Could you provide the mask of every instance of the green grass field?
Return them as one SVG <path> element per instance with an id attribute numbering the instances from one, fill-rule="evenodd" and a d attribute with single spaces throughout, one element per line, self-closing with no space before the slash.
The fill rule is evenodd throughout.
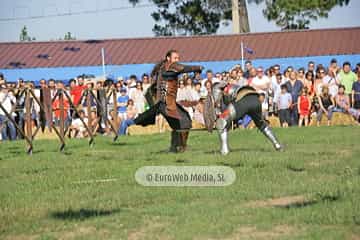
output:
<path id="1" fill-rule="evenodd" d="M 89 148 L 86 140 L 68 140 L 64 153 L 58 152 L 58 141 L 35 140 L 33 156 L 26 155 L 24 141 L 0 143 L 0 239 L 209 239 L 343 239 L 360 240 L 360 127 L 334 127 L 274 129 L 279 138 L 286 146 L 286 151 L 282 153 L 276 152 L 262 134 L 256 130 L 237 130 L 230 133 L 231 153 L 225 157 L 218 154 L 218 140 L 217 133 L 191 132 L 189 140 L 189 151 L 182 154 L 169 154 L 162 152 L 169 146 L 169 133 L 149 136 L 134 136 L 120 138 L 115 144 L 107 137 L 97 137 L 94 147 Z M 145 187 L 136 183 L 134 175 L 138 168 L 152 165 L 188 166 L 193 165 L 218 166 L 230 166 L 236 171 L 236 181 L 228 187 Z M 113 179 L 106 182 L 94 182 L 99 179 Z"/>

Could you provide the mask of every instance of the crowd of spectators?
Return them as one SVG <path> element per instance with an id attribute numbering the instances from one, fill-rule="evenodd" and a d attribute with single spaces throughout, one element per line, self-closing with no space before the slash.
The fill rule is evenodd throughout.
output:
<path id="1" fill-rule="evenodd" d="M 328 67 L 310 61 L 306 67 L 296 69 L 290 66 L 282 70 L 278 64 L 267 69 L 253 66 L 252 61 L 247 61 L 243 70 L 240 65 L 236 65 L 228 71 L 214 73 L 210 70 L 206 71 L 204 79 L 200 73 L 188 74 L 183 74 L 180 79 L 177 100 L 188 112 L 194 121 L 203 124 L 204 101 L 211 90 L 212 84 L 222 81 L 241 86 L 248 85 L 254 87 L 259 94 L 259 98 L 262 104 L 263 115 L 266 120 L 272 116 L 278 117 L 282 127 L 295 126 L 308 126 L 311 121 L 316 121 L 318 126 L 324 114 L 327 119 L 327 124 L 331 125 L 333 111 L 351 115 L 358 121 L 360 116 L 360 63 L 353 69 L 349 62 L 344 62 L 340 67 L 336 59 L 332 59 Z M 68 133 L 69 137 L 84 137 L 88 136 L 84 123 L 88 125 L 93 132 L 99 134 L 109 134 L 111 129 L 108 125 L 105 116 L 112 122 L 119 134 L 124 135 L 136 116 L 149 108 L 144 95 L 153 81 L 149 75 L 145 74 L 139 80 L 135 74 L 126 79 L 120 77 L 114 80 L 109 79 L 105 80 L 82 75 L 65 82 L 52 79 L 47 80 L 41 79 L 38 86 L 33 82 L 20 79 L 16 82 L 7 82 L 4 76 L 0 73 L 0 103 L 16 122 L 20 128 L 25 129 L 25 122 L 26 111 L 24 94 L 20 94 L 24 88 L 30 88 L 34 93 L 34 97 L 43 101 L 45 95 L 43 90 L 47 89 L 52 109 L 50 113 L 53 124 L 58 125 L 62 114 L 65 119 L 65 126 L 69 129 Z M 23 137 L 17 132 L 13 123 L 0 108 L 0 140 L 13 140 Z M 39 126 L 41 117 L 41 109 L 35 100 L 30 103 L 31 127 Z M 59 90 L 66 92 L 77 109 L 77 114 L 72 108 L 69 100 L 65 97 L 62 107 L 57 94 Z M 251 119 L 248 115 L 234 125 L 247 127 Z M 164 130 L 164 119 L 159 115 L 157 123 L 160 132 Z M 101 104 L 103 110 L 99 109 Z M 80 115 L 84 121 L 80 120 Z"/>

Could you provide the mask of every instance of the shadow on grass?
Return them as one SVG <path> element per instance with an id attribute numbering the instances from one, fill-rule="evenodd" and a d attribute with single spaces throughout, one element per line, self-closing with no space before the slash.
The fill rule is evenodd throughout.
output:
<path id="1" fill-rule="evenodd" d="M 294 172 L 301 172 L 305 171 L 305 168 L 301 166 L 295 166 L 289 165 L 288 164 L 287 169 Z"/>
<path id="2" fill-rule="evenodd" d="M 131 145 L 133 145 L 128 143 L 122 142 L 111 142 L 110 145 L 115 146 L 120 146 Z"/>
<path id="3" fill-rule="evenodd" d="M 306 200 L 308 201 L 296 202 L 295 202 L 284 205 L 274 206 L 276 207 L 285 209 L 302 208 L 309 206 L 310 206 L 314 205 L 318 203 L 318 200 Z"/>
<path id="4" fill-rule="evenodd" d="M 257 148 L 253 147 L 255 148 L 231 148 L 230 151 L 230 155 L 231 153 L 248 152 L 262 152 L 266 153 L 273 152 L 271 149 L 261 148 Z M 220 151 L 218 150 L 212 150 L 210 151 L 204 151 L 204 154 L 212 154 L 210 155 L 216 154 L 220 154 Z"/>
<path id="5" fill-rule="evenodd" d="M 50 217 L 51 217 L 58 220 L 84 220 L 89 218 L 98 217 L 108 216 L 120 212 L 120 210 L 119 209 L 109 210 L 86 209 L 75 210 L 69 209 L 70 210 L 62 211 L 58 211 L 50 213 Z"/>
<path id="6" fill-rule="evenodd" d="M 321 195 L 319 194 L 318 198 L 314 199 L 293 202 L 286 204 L 279 205 L 275 205 L 275 207 L 286 209 L 302 208 L 310 206 L 317 204 L 324 203 L 328 203 L 337 201 L 341 199 L 341 195 L 337 194 L 327 194 Z"/>
<path id="7" fill-rule="evenodd" d="M 243 167 L 245 164 L 241 162 L 234 163 L 232 162 L 218 162 L 218 164 L 225 166 L 231 167 L 234 168 L 239 167 Z"/>

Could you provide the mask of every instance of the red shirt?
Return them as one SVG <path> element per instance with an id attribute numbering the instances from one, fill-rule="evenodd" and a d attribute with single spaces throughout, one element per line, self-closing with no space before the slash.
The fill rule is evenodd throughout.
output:
<path id="1" fill-rule="evenodd" d="M 60 103 L 59 98 L 56 98 L 52 104 L 52 108 L 54 109 L 54 114 L 56 118 L 60 119 L 60 112 L 61 112 L 59 108 L 60 108 Z M 63 111 L 65 120 L 67 117 L 67 112 L 69 108 L 69 103 L 67 99 L 67 98 L 64 97 L 63 106 L 64 110 Z"/>
<path id="2" fill-rule="evenodd" d="M 70 93 L 73 99 L 73 102 L 75 106 L 78 105 L 82 95 L 84 89 L 86 89 L 86 85 L 77 85 L 71 89 Z"/>

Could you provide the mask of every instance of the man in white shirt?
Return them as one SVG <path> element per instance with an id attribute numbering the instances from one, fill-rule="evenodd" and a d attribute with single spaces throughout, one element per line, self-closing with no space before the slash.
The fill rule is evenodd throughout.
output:
<path id="1" fill-rule="evenodd" d="M 8 118 L 5 113 L 1 108 L 0 110 L 0 128 L 1 130 L 2 140 L 6 140 L 10 139 L 11 140 L 15 140 L 16 138 L 16 130 L 14 125 Z M 12 91 L 8 91 L 8 90 L 4 85 L 0 87 L 0 102 L 6 111 L 6 112 L 10 113 L 14 107 L 12 106 L 16 106 L 16 98 L 13 93 Z M 8 136 L 7 131 L 8 130 L 9 130 L 10 136 Z M 13 113 L 12 114 L 13 117 L 17 114 Z"/>
<path id="2" fill-rule="evenodd" d="M 206 81 L 211 81 L 212 84 L 221 81 L 213 76 L 213 72 L 211 70 L 207 70 L 206 74 L 206 78 L 202 80 L 201 81 L 202 87 L 206 87 L 205 86 Z"/>
<path id="3" fill-rule="evenodd" d="M 260 67 L 255 71 L 257 71 L 257 75 L 256 76 L 252 81 L 251 86 L 255 88 L 257 92 L 262 93 L 267 93 L 268 89 L 269 91 L 271 81 L 270 80 L 266 75 L 264 75 L 263 69 L 264 68 Z"/>

